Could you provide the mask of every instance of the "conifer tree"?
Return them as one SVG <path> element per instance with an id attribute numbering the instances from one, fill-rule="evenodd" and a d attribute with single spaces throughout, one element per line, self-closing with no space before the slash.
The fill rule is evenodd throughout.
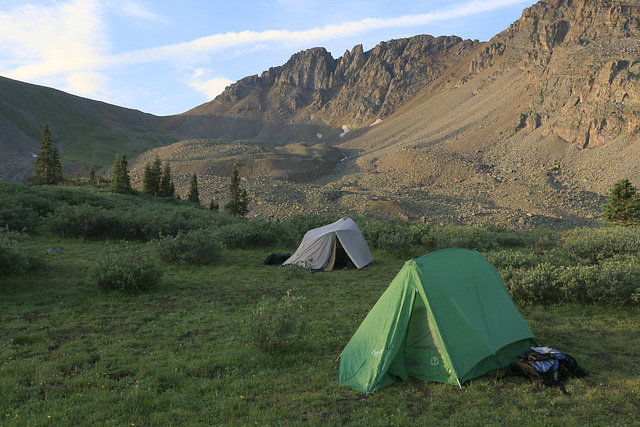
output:
<path id="1" fill-rule="evenodd" d="M 143 173 L 143 181 L 142 190 L 144 193 L 153 194 L 150 188 L 151 186 L 151 163 L 147 163 L 145 166 Z"/>
<path id="2" fill-rule="evenodd" d="M 55 185 L 63 182 L 62 168 L 59 155 L 57 148 L 51 141 L 51 134 L 47 123 L 43 128 L 43 135 L 40 147 L 40 150 L 35 160 L 35 175 L 29 181 L 35 184 L 46 185 Z"/>
<path id="3" fill-rule="evenodd" d="M 173 197 L 175 192 L 175 187 L 173 181 L 171 177 L 170 165 L 168 161 L 166 161 L 163 171 L 161 180 L 160 181 L 160 195 L 163 197 Z"/>
<path id="4" fill-rule="evenodd" d="M 116 154 L 116 158 L 113 167 L 112 175 L 109 190 L 117 192 L 122 186 L 120 168 L 121 164 L 120 159 L 118 154 Z"/>
<path id="5" fill-rule="evenodd" d="M 249 198 L 245 190 L 241 189 L 237 168 L 235 165 L 234 167 L 228 188 L 229 192 L 229 201 L 225 207 L 230 213 L 243 217 L 249 212 L 248 207 Z"/>
<path id="6" fill-rule="evenodd" d="M 92 165 L 90 170 L 89 172 L 88 181 L 91 186 L 96 186 L 97 184 L 97 183 L 94 166 Z"/>
<path id="7" fill-rule="evenodd" d="M 120 170 L 121 178 L 123 185 L 123 190 L 128 193 L 133 192 L 128 171 L 128 164 L 126 159 L 126 155 L 123 154 L 122 158 L 121 159 Z"/>
<path id="8" fill-rule="evenodd" d="M 248 207 L 249 199 L 248 195 L 245 189 L 242 189 L 240 200 L 239 208 L 238 211 L 238 215 L 243 218 L 244 218 L 249 211 Z"/>
<path id="9" fill-rule="evenodd" d="M 195 173 L 194 173 L 190 182 L 190 191 L 188 196 L 188 200 L 194 203 L 200 203 L 198 187 L 197 177 Z"/>
<path id="10" fill-rule="evenodd" d="M 134 189 L 132 189 L 128 172 L 128 164 L 126 159 L 126 155 L 124 155 L 120 158 L 116 154 L 116 159 L 114 165 L 111 181 L 109 188 L 110 191 L 121 193 L 132 193 Z"/>
<path id="11" fill-rule="evenodd" d="M 632 185 L 628 179 L 620 179 L 614 185 L 610 191 L 607 202 L 603 207 L 603 217 L 606 221 L 617 224 L 626 225 L 637 223 L 640 218 L 640 200 L 637 193 L 637 189 Z"/>
<path id="12" fill-rule="evenodd" d="M 143 179 L 143 192 L 156 196 L 162 195 L 160 190 L 162 174 L 162 167 L 160 158 L 156 156 L 154 161 L 147 163 L 144 170 Z"/>

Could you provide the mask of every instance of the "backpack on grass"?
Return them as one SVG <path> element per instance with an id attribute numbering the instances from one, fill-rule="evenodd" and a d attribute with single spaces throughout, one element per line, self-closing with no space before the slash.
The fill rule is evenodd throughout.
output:
<path id="1" fill-rule="evenodd" d="M 583 377 L 588 374 L 583 368 L 579 366 L 575 358 L 551 347 L 532 347 L 522 355 L 520 361 L 514 362 L 507 366 L 505 376 L 512 375 L 524 376 L 541 381 L 546 386 L 555 386 L 560 388 L 564 394 L 568 394 L 563 383 L 566 379 Z"/>
<path id="2" fill-rule="evenodd" d="M 264 263 L 267 265 L 280 265 L 285 262 L 285 261 L 291 257 L 291 254 L 287 253 L 273 253 L 269 255 L 265 259 Z"/>

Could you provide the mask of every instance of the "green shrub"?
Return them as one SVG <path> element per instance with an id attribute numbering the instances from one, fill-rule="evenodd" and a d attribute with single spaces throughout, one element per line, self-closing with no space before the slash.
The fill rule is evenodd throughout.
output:
<path id="1" fill-rule="evenodd" d="M 200 206 L 189 202 L 182 202 L 185 204 L 177 205 L 172 205 L 168 204 L 159 208 L 156 204 L 149 204 L 140 206 L 135 209 L 128 212 L 131 222 L 136 231 L 136 239 L 146 241 L 160 238 L 163 236 L 176 236 L 179 231 L 186 232 L 208 228 L 221 227 L 237 220 L 229 215 L 221 212 L 211 211 Z"/>
<path id="2" fill-rule="evenodd" d="M 593 264 L 620 254 L 629 254 L 634 255 L 640 253 L 640 232 L 637 228 L 631 227 L 607 227 L 594 229 L 586 228 L 572 230 L 563 234 L 563 241 L 559 250 L 559 254 L 575 262 L 585 261 Z"/>
<path id="3" fill-rule="evenodd" d="M 163 275 L 163 270 L 144 254 L 135 251 L 127 244 L 123 244 L 107 247 L 105 255 L 90 271 L 90 276 L 97 284 L 100 289 L 107 290 L 115 290 L 128 293 L 136 293 L 151 290 L 159 284 Z"/>
<path id="4" fill-rule="evenodd" d="M 273 352 L 290 348 L 301 338 L 307 327 L 307 321 L 305 315 L 305 309 L 303 305 L 304 297 L 293 296 L 289 290 L 286 295 L 280 299 L 264 296 L 258 305 L 249 315 L 246 323 L 248 335 L 257 348 L 266 352 Z"/>
<path id="5" fill-rule="evenodd" d="M 32 231 L 39 225 L 42 220 L 34 210 L 19 204 L 11 200 L 0 200 L 0 224 L 2 224 L 10 230 L 15 231 Z"/>
<path id="6" fill-rule="evenodd" d="M 500 270 L 511 268 L 531 268 L 547 260 L 546 257 L 532 250 L 520 249 L 506 249 L 504 250 L 498 250 L 490 251 L 484 254 L 486 259 Z"/>
<path id="7" fill-rule="evenodd" d="M 560 286 L 557 285 L 560 268 L 547 262 L 528 268 L 508 268 L 501 271 L 501 275 L 509 292 L 514 300 L 520 302 L 556 302 L 562 300 L 563 294 Z"/>
<path id="8" fill-rule="evenodd" d="M 373 219 L 366 220 L 362 219 L 360 228 L 367 243 L 370 247 L 383 250 L 389 253 L 400 255 L 406 255 L 418 247 L 423 246 L 423 237 L 430 234 L 431 224 L 404 222 L 396 222 Z"/>
<path id="9" fill-rule="evenodd" d="M 101 239 L 113 239 L 122 238 L 131 232 L 132 227 L 124 221 L 117 211 L 110 210 L 85 204 L 80 205 L 65 205 L 61 207 L 54 213 L 49 216 L 45 221 L 45 226 L 46 230 L 61 237 L 72 238 Z"/>
<path id="10" fill-rule="evenodd" d="M 212 233 L 201 230 L 195 230 L 185 233 L 180 230 L 176 236 L 167 236 L 153 242 L 158 252 L 159 258 L 166 261 L 178 263 L 183 262 L 199 265 L 206 264 L 212 264 L 218 259 L 223 248 L 223 246 Z"/>
<path id="11" fill-rule="evenodd" d="M 443 227 L 433 228 L 429 235 L 424 236 L 423 240 L 423 244 L 438 249 L 451 248 L 456 247 L 479 251 L 487 251 L 498 247 L 499 243 L 496 238 L 496 233 L 479 228 L 466 226 L 447 225 Z"/>
<path id="12" fill-rule="evenodd" d="M 215 231 L 216 238 L 225 245 L 231 248 L 242 248 L 255 245 L 267 245 L 274 244 L 280 241 L 280 236 L 275 232 L 267 222 L 259 221 L 250 221 L 242 220 L 242 221 L 226 225 L 219 228 Z"/>
<path id="13" fill-rule="evenodd" d="M 210 227 L 214 224 L 227 224 L 230 220 L 228 215 L 197 208 L 198 207 L 166 204 L 127 200 L 117 209 L 109 209 L 88 204 L 74 205 L 63 205 L 47 218 L 44 223 L 45 230 L 62 237 L 70 237 L 92 239 L 116 239 L 148 241 L 165 236 L 176 236 L 180 231 L 185 232 Z M 138 199 L 135 197 L 117 195 L 123 198 Z"/>
<path id="14" fill-rule="evenodd" d="M 0 276 L 7 276 L 15 274 L 21 274 L 27 271 L 34 270 L 43 267 L 45 263 L 43 257 L 37 254 L 36 250 L 28 245 L 26 241 L 26 236 L 0 228 Z"/>
<path id="15" fill-rule="evenodd" d="M 563 269 L 559 277 L 559 283 L 563 292 L 563 296 L 566 301 L 604 304 L 609 305 L 634 305 L 640 303 L 640 259 L 634 256 L 622 255 L 610 259 L 598 265 L 574 266 Z"/>
<path id="16" fill-rule="evenodd" d="M 50 196 L 39 194 L 26 185 L 7 183 L 0 181 L 0 224 L 2 224 L 10 230 L 19 231 L 33 231 L 41 222 L 43 217 L 49 214 L 55 210 L 55 203 Z"/>

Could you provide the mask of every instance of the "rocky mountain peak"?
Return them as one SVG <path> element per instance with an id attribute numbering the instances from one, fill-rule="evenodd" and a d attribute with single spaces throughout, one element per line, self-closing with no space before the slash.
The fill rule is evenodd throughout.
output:
<path id="1" fill-rule="evenodd" d="M 230 86 L 214 100 L 190 111 L 186 115 L 228 117 L 250 119 L 257 122 L 308 123 L 311 116 L 317 122 L 334 127 L 346 124 L 353 127 L 359 127 L 390 114 L 430 82 L 440 77 L 447 68 L 468 54 L 478 43 L 456 37 L 435 37 L 424 35 L 403 39 L 393 40 L 381 43 L 366 53 L 360 44 L 336 60 L 325 48 L 315 48 L 296 53 L 282 66 L 274 67 L 261 74 L 245 78 Z"/>

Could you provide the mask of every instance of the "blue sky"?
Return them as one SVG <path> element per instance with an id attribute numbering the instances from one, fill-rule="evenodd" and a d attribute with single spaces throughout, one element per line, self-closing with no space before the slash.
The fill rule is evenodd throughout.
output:
<path id="1" fill-rule="evenodd" d="M 180 0 L 0 0 L 0 76 L 56 88 L 78 95 L 158 115 L 179 114 L 212 99 L 230 83 L 283 64 L 296 52 L 318 46 L 326 47 L 336 59 L 359 43 L 368 51 L 381 41 L 421 34 L 452 35 L 485 41 L 505 29 L 522 15 L 524 9 L 536 2 L 528 0 L 456 0 L 446 1 L 396 0 Z"/>

